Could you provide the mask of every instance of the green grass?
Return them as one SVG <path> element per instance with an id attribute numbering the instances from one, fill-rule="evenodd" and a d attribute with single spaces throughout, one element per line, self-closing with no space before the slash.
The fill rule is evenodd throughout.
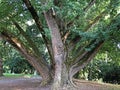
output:
<path id="1" fill-rule="evenodd" d="M 3 77 L 11 78 L 15 78 L 24 77 L 28 77 L 29 78 L 33 76 L 32 74 L 15 74 L 7 73 L 2 74 L 5 76 Z"/>

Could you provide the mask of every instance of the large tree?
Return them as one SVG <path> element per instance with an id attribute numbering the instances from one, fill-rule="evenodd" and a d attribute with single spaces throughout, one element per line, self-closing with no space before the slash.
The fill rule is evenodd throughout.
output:
<path id="1" fill-rule="evenodd" d="M 107 40 L 114 38 L 116 32 L 120 34 L 120 19 L 119 10 L 120 0 L 9 0 L 0 0 L 0 25 L 1 37 L 8 42 L 26 58 L 26 59 L 40 74 L 43 79 L 40 85 L 44 85 L 52 83 L 52 90 L 58 90 L 64 86 L 64 85 L 68 85 L 73 84 L 72 80 L 73 76 L 88 64 L 94 57 L 100 48 L 104 43 Z M 48 59 L 44 58 L 46 53 Z"/>

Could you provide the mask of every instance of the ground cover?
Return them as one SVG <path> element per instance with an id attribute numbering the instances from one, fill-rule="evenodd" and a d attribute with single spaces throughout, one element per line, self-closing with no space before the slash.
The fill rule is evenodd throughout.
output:
<path id="1" fill-rule="evenodd" d="M 41 79 L 42 81 L 41 77 L 36 76 L 28 77 L 23 77 L 27 75 L 15 75 L 11 76 L 13 75 L 8 75 L 10 77 L 7 77 L 7 75 L 5 77 L 1 77 L 0 80 L 0 90 L 50 90 L 50 84 L 49 86 L 41 87 L 40 85 Z M 70 87 L 65 87 L 64 90 L 67 90 L 67 88 L 70 90 L 120 90 L 120 85 L 109 84 L 103 83 L 91 82 L 93 81 L 78 80 L 74 79 L 74 81 L 77 86 L 77 87 L 78 88 L 74 89 Z"/>

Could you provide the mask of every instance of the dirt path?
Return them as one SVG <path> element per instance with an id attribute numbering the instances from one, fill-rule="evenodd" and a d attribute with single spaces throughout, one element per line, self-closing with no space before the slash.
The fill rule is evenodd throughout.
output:
<path id="1" fill-rule="evenodd" d="M 32 78 L 13 78 L 15 79 L 11 78 L 0 78 L 0 90 L 49 90 L 49 87 L 40 87 L 40 84 L 39 86 L 41 79 L 40 77 L 34 77 Z"/>
<path id="2" fill-rule="evenodd" d="M 40 83 L 41 79 L 40 77 L 24 78 L 23 77 L 19 78 L 6 78 L 2 77 L 4 78 L 0 78 L 0 90 L 50 90 L 50 86 L 42 87 L 40 87 Z M 76 89 L 72 89 L 71 87 L 68 89 L 67 90 L 120 90 L 120 85 L 116 86 L 118 85 L 101 84 L 94 82 L 87 81 L 83 80 L 84 81 L 80 80 L 75 80 L 75 81 L 77 85 L 78 86 L 80 86 Z M 65 88 L 64 90 L 66 90 L 66 87 Z"/>

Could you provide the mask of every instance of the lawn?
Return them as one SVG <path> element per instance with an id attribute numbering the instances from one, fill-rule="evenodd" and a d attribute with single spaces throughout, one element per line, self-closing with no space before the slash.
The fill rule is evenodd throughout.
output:
<path id="1" fill-rule="evenodd" d="M 2 74 L 5 76 L 3 77 L 10 78 L 15 78 L 24 77 L 29 78 L 35 75 L 29 74 L 16 74 L 6 73 Z"/>

